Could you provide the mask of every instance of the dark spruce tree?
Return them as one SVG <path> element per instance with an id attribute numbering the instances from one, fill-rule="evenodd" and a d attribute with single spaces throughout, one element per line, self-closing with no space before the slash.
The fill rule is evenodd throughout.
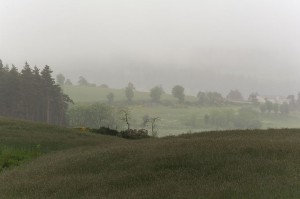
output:
<path id="1" fill-rule="evenodd" d="M 55 84 L 55 80 L 53 79 L 51 74 L 52 72 L 49 66 L 46 65 L 42 71 L 41 72 L 41 77 L 43 89 L 43 97 L 44 111 L 43 116 L 44 120 L 48 123 L 61 125 L 65 124 L 66 120 L 65 116 L 66 110 L 67 112 L 68 103 L 72 103 L 72 101 L 67 95 L 63 94 L 62 90 L 60 86 Z"/>
<path id="2" fill-rule="evenodd" d="M 63 93 L 59 85 L 55 84 L 50 67 L 46 65 L 40 73 L 38 68 L 31 69 L 29 64 L 26 62 L 20 73 L 14 65 L 10 68 L 7 66 L 4 67 L 2 62 L 0 59 L 0 115 L 4 116 L 37 121 L 58 125 L 66 125 L 66 113 L 69 103 L 73 103 L 69 97 Z"/>
<path id="3" fill-rule="evenodd" d="M 28 120 L 33 120 L 34 116 L 34 114 L 35 104 L 33 103 L 34 99 L 34 93 L 33 80 L 34 82 L 33 74 L 32 70 L 27 62 L 26 61 L 25 65 L 21 71 L 20 78 L 20 98 L 22 99 L 20 103 L 21 115 L 22 113 L 21 117 Z"/>
<path id="4" fill-rule="evenodd" d="M 19 86 L 20 82 L 19 77 L 20 75 L 16 67 L 13 65 L 9 71 L 9 68 L 7 67 L 6 66 L 5 71 L 8 71 L 7 75 L 4 78 L 4 97 L 5 102 L 4 106 L 5 112 L 6 115 L 12 117 L 16 117 L 19 115 L 19 111 L 17 107 L 19 107 L 20 103 L 20 91 Z"/>
<path id="5" fill-rule="evenodd" d="M 34 119 L 32 120 L 43 122 L 42 115 L 43 103 L 41 99 L 43 99 L 43 94 L 42 81 L 40 73 L 40 70 L 35 66 L 33 70 L 33 84 L 32 86 L 34 91 L 33 94 L 34 95 L 33 100 L 34 105 L 35 103 L 34 112 Z"/>

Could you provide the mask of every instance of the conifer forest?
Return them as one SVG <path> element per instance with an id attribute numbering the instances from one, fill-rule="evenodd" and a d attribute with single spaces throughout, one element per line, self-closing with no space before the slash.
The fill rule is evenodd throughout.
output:
<path id="1" fill-rule="evenodd" d="M 36 67 L 32 67 L 26 62 L 21 71 L 19 71 L 13 64 L 10 68 L 7 64 L 5 67 L 0 59 L 0 115 L 8 117 L 44 122 L 49 124 L 62 125 L 66 125 L 66 112 L 68 108 L 68 104 L 73 101 L 68 96 L 63 93 L 61 87 L 55 83 L 50 67 L 46 65 L 44 68 L 40 69 Z"/>

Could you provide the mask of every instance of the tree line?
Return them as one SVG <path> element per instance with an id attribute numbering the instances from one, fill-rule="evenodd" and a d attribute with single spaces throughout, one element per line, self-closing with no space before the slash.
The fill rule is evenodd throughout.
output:
<path id="1" fill-rule="evenodd" d="M 3 66 L 2 60 L 0 60 L 0 115 L 3 116 L 43 122 L 50 124 L 61 125 L 66 125 L 66 112 L 68 108 L 68 104 L 73 102 L 68 96 L 63 93 L 61 87 L 55 83 L 55 81 L 52 77 L 52 72 L 49 66 L 46 65 L 41 71 L 36 66 L 31 68 L 27 61 L 20 72 L 13 64 L 10 68 L 8 65 Z"/>
<path id="2" fill-rule="evenodd" d="M 264 102 L 258 100 L 258 97 L 263 98 L 257 94 L 259 93 L 251 93 L 248 98 L 249 99 L 244 99 L 240 91 L 236 89 L 229 92 L 224 98 L 221 93 L 215 92 L 207 92 L 199 91 L 196 96 L 197 102 L 190 102 L 185 100 L 185 90 L 183 86 L 179 85 L 175 85 L 172 89 L 171 93 L 174 98 L 176 98 L 179 104 L 193 105 L 208 106 L 221 106 L 227 104 L 252 104 L 256 106 L 260 104 L 259 109 L 262 113 L 276 113 L 287 114 L 292 111 L 300 110 L 300 92 L 298 95 L 298 100 L 294 95 L 290 95 L 286 98 L 284 102 L 272 102 L 266 98 L 264 98 Z M 161 85 L 159 86 L 155 86 L 150 89 L 149 95 L 151 102 L 156 103 L 168 105 L 172 105 L 172 102 L 165 100 L 163 103 L 161 100 L 162 95 L 166 93 L 165 92 Z M 132 105 L 135 94 L 135 87 L 130 81 L 127 86 L 124 90 L 124 93 L 128 103 Z M 57 80 L 58 84 L 63 85 L 73 85 L 68 78 L 67 81 L 62 74 L 57 75 Z M 84 77 L 80 76 L 78 83 L 79 86 L 96 86 L 96 84 L 89 83 Z M 115 97 L 114 93 L 110 92 L 106 96 L 109 103 L 112 104 L 114 103 Z M 110 88 L 105 84 L 103 84 L 98 87 L 105 88 Z"/>

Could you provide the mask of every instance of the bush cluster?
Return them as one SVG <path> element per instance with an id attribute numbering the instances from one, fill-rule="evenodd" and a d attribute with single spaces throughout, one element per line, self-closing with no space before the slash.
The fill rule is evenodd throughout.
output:
<path id="1" fill-rule="evenodd" d="M 105 135 L 116 136 L 128 139 L 139 139 L 151 137 L 148 135 L 148 131 L 145 129 L 130 129 L 122 131 L 119 132 L 119 131 L 105 127 L 102 127 L 98 129 L 89 129 L 90 132 Z"/>
<path id="2" fill-rule="evenodd" d="M 126 138 L 129 139 L 138 139 L 147 138 L 149 137 L 148 132 L 146 129 L 127 129 L 129 130 L 121 131 L 120 133 L 120 137 Z"/>
<path id="3" fill-rule="evenodd" d="M 105 127 L 102 127 L 98 129 L 91 129 L 90 132 L 101 134 L 106 135 L 116 136 L 120 133 L 116 130 Z"/>

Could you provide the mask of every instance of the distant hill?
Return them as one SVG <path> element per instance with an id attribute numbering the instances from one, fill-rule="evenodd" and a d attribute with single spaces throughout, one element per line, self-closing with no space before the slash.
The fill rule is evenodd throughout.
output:
<path id="1" fill-rule="evenodd" d="M 183 135 L 176 137 L 167 137 L 158 139 L 128 140 L 120 138 L 100 135 L 36 123 L 0 118 L 0 146 L 25 148 L 40 144 L 42 155 L 22 165 L 0 172 L 0 198 L 300 198 L 300 192 L 300 130 L 291 130 L 287 129 L 279 130 L 233 131 L 213 132 Z"/>
<path id="2" fill-rule="evenodd" d="M 126 101 L 125 93 L 125 89 L 120 89 L 106 88 L 98 87 L 78 86 L 63 86 L 63 91 L 70 96 L 70 98 L 74 100 L 76 102 L 106 102 L 108 101 L 107 96 L 109 93 L 113 93 L 115 97 L 114 96 L 115 101 L 119 102 L 122 101 Z M 149 101 L 150 99 L 149 92 L 145 92 L 136 90 L 134 92 L 134 96 L 133 101 Z M 162 101 L 166 100 L 173 101 L 177 101 L 176 97 L 175 99 L 171 94 L 163 94 L 161 99 Z M 191 101 L 195 101 L 196 99 L 195 97 L 191 96 L 187 96 L 187 100 Z"/>
<path id="3" fill-rule="evenodd" d="M 177 84 L 184 86 L 188 94 L 195 95 L 200 91 L 215 91 L 221 93 L 225 96 L 233 89 L 237 89 L 242 93 L 244 98 L 248 98 L 249 94 L 253 92 L 257 92 L 262 95 L 280 95 L 287 96 L 291 94 L 297 94 L 299 91 L 299 82 L 296 78 L 291 78 L 292 73 L 287 75 L 276 76 L 272 76 L 272 72 L 259 76 L 254 75 L 262 70 L 254 69 L 254 65 L 248 68 L 252 68 L 252 73 L 246 73 L 245 70 L 242 74 L 233 72 L 236 70 L 223 71 L 225 70 L 220 66 L 214 70 L 205 70 L 200 67 L 202 66 L 190 67 L 176 67 L 172 65 L 161 67 L 155 67 L 141 63 L 137 63 L 132 66 L 128 66 L 123 63 L 118 63 L 107 68 L 105 67 L 100 68 L 95 66 L 89 68 L 89 70 L 73 71 L 78 73 L 73 73 L 69 75 L 67 70 L 64 74 L 76 82 L 79 76 L 83 75 L 91 82 L 99 85 L 104 83 L 113 88 L 121 88 L 126 86 L 129 81 L 133 83 L 138 90 L 148 90 L 157 85 L 161 85 L 168 93 Z"/>

